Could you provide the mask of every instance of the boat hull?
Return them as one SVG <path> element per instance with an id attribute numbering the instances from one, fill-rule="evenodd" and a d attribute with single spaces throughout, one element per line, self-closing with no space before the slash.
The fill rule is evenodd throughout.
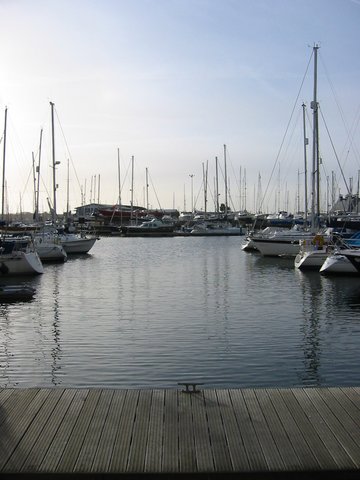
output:
<path id="1" fill-rule="evenodd" d="M 320 269 L 320 273 L 324 275 L 331 275 L 352 274 L 358 274 L 357 270 L 354 266 L 345 256 L 340 254 L 332 255 L 327 257 Z"/>
<path id="2" fill-rule="evenodd" d="M 78 237 L 80 238 L 68 239 L 63 239 L 62 238 L 61 243 L 64 249 L 67 254 L 82 253 L 88 253 L 95 243 L 97 239 L 96 237 L 88 238 L 84 238 Z"/>
<path id="3" fill-rule="evenodd" d="M 261 239 L 253 240 L 253 244 L 258 251 L 264 256 L 284 256 L 295 257 L 299 253 L 300 247 L 299 239 L 295 240 L 281 240 Z"/>
<path id="4" fill-rule="evenodd" d="M 0 255 L 0 276 L 8 276 L 35 275 L 42 274 L 44 271 L 42 263 L 37 253 L 35 252 L 26 252 L 18 251 L 11 254 Z"/>
<path id="5" fill-rule="evenodd" d="M 67 260 L 67 254 L 65 250 L 62 245 L 52 244 L 46 245 L 45 244 L 36 247 L 37 252 L 42 262 L 63 262 Z"/>
<path id="6" fill-rule="evenodd" d="M 328 256 L 328 252 L 324 249 L 322 250 L 317 250 L 304 252 L 300 252 L 295 259 L 295 267 L 301 270 L 320 270 L 320 269 Z"/>

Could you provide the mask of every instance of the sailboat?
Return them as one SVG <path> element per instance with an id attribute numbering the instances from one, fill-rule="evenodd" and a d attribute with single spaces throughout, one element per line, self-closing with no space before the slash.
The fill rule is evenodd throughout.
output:
<path id="1" fill-rule="evenodd" d="M 311 227 L 312 239 L 301 242 L 300 250 L 298 254 L 295 258 L 295 267 L 302 270 L 309 269 L 320 269 L 329 254 L 329 244 L 331 243 L 331 228 L 329 231 L 330 235 L 325 235 L 319 231 L 320 204 L 319 183 L 320 185 L 319 172 L 320 163 L 319 148 L 318 115 L 317 86 L 317 63 L 318 45 L 314 45 L 313 49 L 314 59 L 314 95 L 311 107 L 313 110 L 313 148 L 312 193 L 311 216 Z"/>
<path id="2" fill-rule="evenodd" d="M 34 245 L 30 236 L 22 239 L 16 237 L 12 237 L 3 233 L 0 240 L 0 276 L 13 276 L 42 274 L 44 270 L 42 263 L 34 247 Z M 7 107 L 5 110 L 5 117 L 3 141 L 3 168 L 2 191 L 2 223 L 4 223 L 5 187 L 5 169 L 6 145 Z"/>
<path id="3" fill-rule="evenodd" d="M 83 232 L 78 233 L 66 231 L 64 227 L 57 230 L 60 243 L 67 254 L 73 254 L 88 253 L 98 239 L 98 237 L 93 235 L 88 235 Z M 53 173 L 53 205 L 51 209 L 54 229 L 56 228 L 56 190 L 57 188 L 55 175 L 56 167 L 59 163 L 55 159 L 55 145 L 54 122 L 54 103 L 50 101 L 51 109 L 52 131 L 52 157 L 53 165 L 52 163 Z"/>

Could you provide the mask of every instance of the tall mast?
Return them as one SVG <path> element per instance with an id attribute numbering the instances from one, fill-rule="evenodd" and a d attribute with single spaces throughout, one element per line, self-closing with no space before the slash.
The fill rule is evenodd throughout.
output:
<path id="1" fill-rule="evenodd" d="M 53 204 L 52 219 L 54 224 L 56 221 L 56 187 L 57 189 L 56 180 L 56 175 L 55 171 L 57 162 L 55 160 L 55 142 L 54 121 L 54 103 L 50 101 L 51 109 L 51 114 L 52 136 L 52 151 L 53 183 Z"/>
<path id="2" fill-rule="evenodd" d="M 305 199 L 305 213 L 304 218 L 305 226 L 307 225 L 308 205 L 308 190 L 307 179 L 308 175 L 307 170 L 307 151 L 308 139 L 306 135 L 306 131 L 305 112 L 306 107 L 305 103 L 302 104 L 303 116 L 303 122 L 304 154 L 304 179 L 305 189 L 304 193 Z"/>
<path id="3" fill-rule="evenodd" d="M 41 158 L 42 138 L 43 130 L 42 128 L 40 132 L 39 149 L 39 157 L 38 164 L 36 168 L 37 177 L 37 181 L 35 205 L 35 220 L 38 221 L 39 219 L 39 198 L 40 178 L 40 172 Z"/>
<path id="4" fill-rule="evenodd" d="M 207 161 L 206 166 L 206 171 L 204 162 L 202 165 L 203 169 L 203 176 L 204 194 L 204 212 L 206 217 L 207 209 L 207 192 L 208 174 L 208 161 Z"/>
<path id="5" fill-rule="evenodd" d="M 319 224 L 320 211 L 319 178 L 319 145 L 318 122 L 318 113 L 317 90 L 317 57 L 319 46 L 315 44 L 313 48 L 314 58 L 314 81 L 313 100 L 311 103 L 311 107 L 313 111 L 313 135 L 312 168 L 313 168 L 312 175 L 312 203 L 311 207 L 312 217 L 312 229 L 314 230 L 318 228 Z"/>
<path id="6" fill-rule="evenodd" d="M 216 177 L 216 212 L 219 217 L 219 194 L 218 177 L 218 157 L 215 157 L 215 161 Z"/>
<path id="7" fill-rule="evenodd" d="M 117 150 L 118 168 L 118 191 L 119 209 L 121 206 L 121 184 L 120 167 L 120 158 L 119 147 Z"/>
<path id="8" fill-rule="evenodd" d="M 145 171 L 146 175 L 146 209 L 149 210 L 149 188 L 148 173 L 148 169 L 146 166 L 146 173 Z"/>
<path id="9" fill-rule="evenodd" d="M 34 218 L 36 218 L 36 174 L 35 161 L 34 152 L 32 152 L 32 160 L 33 178 L 34 198 L 34 206 L 33 204 L 34 210 Z"/>
<path id="10" fill-rule="evenodd" d="M 5 111 L 4 129 L 3 138 L 3 164 L 2 185 L 2 220 L 4 220 L 5 206 L 5 168 L 6 148 L 6 140 L 7 120 L 7 108 L 6 106 Z"/>
<path id="11" fill-rule="evenodd" d="M 224 143 L 224 166 L 225 184 L 225 216 L 227 216 L 228 208 L 227 195 L 228 197 L 227 186 L 227 170 L 226 151 L 226 146 Z"/>
<path id="12" fill-rule="evenodd" d="M 130 216 L 131 222 L 133 218 L 133 193 L 134 175 L 134 156 L 132 156 L 131 159 L 131 164 L 132 168 L 131 173 L 132 171 L 131 178 L 131 211 Z"/>
<path id="13" fill-rule="evenodd" d="M 67 196 L 66 213 L 66 219 L 68 219 L 69 207 L 69 158 L 67 161 Z"/>

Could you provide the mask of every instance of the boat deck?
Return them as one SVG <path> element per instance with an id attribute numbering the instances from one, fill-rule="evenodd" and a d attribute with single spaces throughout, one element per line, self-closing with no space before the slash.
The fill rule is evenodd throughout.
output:
<path id="1" fill-rule="evenodd" d="M 61 389 L 0 389 L 0 474 L 10 473 L 45 474 L 49 478 L 54 474 L 84 473 L 96 478 L 107 473 L 132 478 L 134 473 L 164 478 L 176 477 L 223 478 L 225 474 L 247 478 L 314 478 L 328 478 L 331 474 L 339 478 L 360 478 L 360 388 L 232 389 L 206 389 L 186 394 L 179 385 L 179 389 L 163 390 Z"/>

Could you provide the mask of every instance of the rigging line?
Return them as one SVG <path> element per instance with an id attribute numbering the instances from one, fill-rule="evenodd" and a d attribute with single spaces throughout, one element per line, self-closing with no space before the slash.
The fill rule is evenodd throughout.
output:
<path id="1" fill-rule="evenodd" d="M 347 190 L 348 194 L 350 194 L 350 191 L 344 175 L 342 167 L 341 167 L 339 159 L 329 131 L 325 120 L 322 113 L 321 109 L 319 108 L 321 116 L 325 126 L 327 132 L 329 137 L 330 142 L 334 152 L 336 160 L 342 176 L 344 182 Z"/>
<path id="2" fill-rule="evenodd" d="M 57 110 L 55 106 L 55 111 L 56 117 L 58 121 L 63 137 L 68 153 L 69 157 L 71 161 L 72 167 L 73 167 L 76 179 L 77 179 L 78 185 L 81 191 L 81 185 L 76 171 L 75 167 L 70 150 L 68 146 L 66 138 L 57 112 Z"/>
<path id="3" fill-rule="evenodd" d="M 154 191 L 154 193 L 156 197 L 159 207 L 160 210 L 164 210 L 162 208 L 159 200 L 155 189 L 152 181 L 150 173 L 148 172 L 150 182 Z"/>
<path id="4" fill-rule="evenodd" d="M 328 73 L 328 71 L 324 62 L 321 53 L 320 55 L 320 59 L 327 78 L 329 84 L 335 100 L 336 105 L 339 111 L 341 119 L 343 123 L 348 136 L 349 143 L 353 148 L 353 141 L 354 133 L 356 129 L 357 128 L 353 129 L 353 133 L 351 133 L 351 129 L 349 128 L 344 116 L 343 110 L 340 105 L 340 103 L 338 99 L 338 95 L 336 94 L 335 89 Z M 356 124 L 358 123 L 357 121 Z"/>
<path id="5" fill-rule="evenodd" d="M 30 177 L 33 175 L 33 170 L 32 172 L 33 167 L 31 166 L 27 179 L 25 183 L 25 185 L 22 193 L 22 197 L 26 196 L 25 195 L 25 192 L 27 188 Z"/>
<path id="6" fill-rule="evenodd" d="M 288 122 L 285 132 L 278 151 L 273 168 L 262 199 L 259 207 L 262 208 L 264 202 L 266 197 L 269 186 L 271 181 L 282 150 L 288 130 L 289 130 L 291 121 L 300 95 L 301 91 L 305 81 L 306 76 L 310 66 L 313 55 L 313 50 L 312 52 L 304 74 L 299 90 L 296 98 L 294 104 L 289 121 Z"/>

